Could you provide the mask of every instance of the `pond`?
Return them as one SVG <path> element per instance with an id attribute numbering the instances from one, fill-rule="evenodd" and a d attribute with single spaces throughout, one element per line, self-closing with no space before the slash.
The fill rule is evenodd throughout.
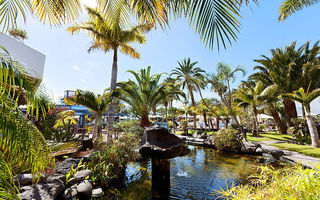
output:
<path id="1" fill-rule="evenodd" d="M 233 184 L 237 185 L 246 183 L 247 178 L 251 175 L 257 172 L 257 166 L 263 165 L 257 162 L 257 157 L 223 153 L 217 151 L 213 149 L 193 146 L 187 146 L 191 151 L 191 153 L 183 157 L 178 157 L 170 160 L 170 177 L 171 181 L 170 194 L 170 199 L 196 200 L 197 199 L 221 199 L 220 195 L 214 192 L 216 190 L 225 189 Z M 126 200 L 146 200 L 151 199 L 151 162 L 137 163 L 133 163 L 129 165 L 126 172 L 127 178 L 127 187 L 121 191 L 121 199 Z M 282 167 L 284 166 L 278 165 L 274 167 Z"/>

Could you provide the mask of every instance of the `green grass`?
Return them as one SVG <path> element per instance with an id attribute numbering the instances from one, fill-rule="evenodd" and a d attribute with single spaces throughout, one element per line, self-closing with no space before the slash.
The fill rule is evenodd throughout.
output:
<path id="1" fill-rule="evenodd" d="M 293 151 L 298 152 L 309 156 L 316 157 L 320 158 L 320 148 L 315 148 L 309 145 L 303 145 L 288 143 L 278 143 L 276 144 L 272 144 L 272 146 L 279 147 L 277 148 Z"/>
<path id="2" fill-rule="evenodd" d="M 196 132 L 194 130 L 190 130 L 189 132 L 188 130 L 188 134 L 193 134 Z M 179 135 L 183 134 L 183 131 L 176 131 L 176 134 Z M 212 135 L 216 132 L 213 131 L 211 131 L 206 133 L 209 135 Z M 204 132 L 203 131 L 203 133 L 204 133 Z"/>
<path id="3" fill-rule="evenodd" d="M 263 141 L 292 141 L 295 139 L 290 135 L 284 134 L 280 134 L 276 132 L 267 132 L 265 133 L 261 133 L 259 137 L 255 137 L 251 135 L 253 134 L 248 134 L 247 137 L 248 141 L 258 141 L 256 142 Z"/>

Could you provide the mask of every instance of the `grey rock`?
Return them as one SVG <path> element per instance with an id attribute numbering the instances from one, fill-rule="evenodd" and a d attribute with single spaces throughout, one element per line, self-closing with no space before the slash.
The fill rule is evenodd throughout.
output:
<path id="1" fill-rule="evenodd" d="M 282 155 L 284 155 L 284 152 L 281 150 L 277 148 L 265 145 L 263 145 L 262 148 L 264 151 L 264 152 L 268 153 L 274 157 L 275 159 L 279 160 Z"/>
<path id="2" fill-rule="evenodd" d="M 100 188 L 95 188 L 97 189 L 93 189 L 92 192 L 92 197 L 99 197 L 103 195 L 103 190 Z"/>
<path id="3" fill-rule="evenodd" d="M 77 187 L 77 190 L 78 194 L 82 195 L 83 196 L 90 196 L 91 194 L 92 189 L 93 187 L 91 182 L 87 180 L 84 180 L 84 181 L 80 183 Z"/>
<path id="4" fill-rule="evenodd" d="M 242 142 L 241 148 L 241 152 L 243 152 L 249 154 L 255 154 L 257 149 L 261 147 L 261 145 L 253 142 Z"/>
<path id="5" fill-rule="evenodd" d="M 267 163 L 268 162 L 270 163 L 277 162 L 277 158 L 276 160 L 271 154 L 267 153 L 262 153 L 262 154 L 264 157 Z"/>
<path id="6" fill-rule="evenodd" d="M 62 197 L 65 199 L 69 199 L 73 197 L 77 196 L 78 192 L 77 193 L 77 188 L 76 186 L 72 186 L 72 187 L 66 189 L 63 193 Z"/>
<path id="7" fill-rule="evenodd" d="M 256 154 L 257 153 L 261 154 L 264 153 L 264 150 L 260 147 L 259 146 L 256 150 Z"/>
<path id="8" fill-rule="evenodd" d="M 74 169 L 78 164 L 80 162 L 80 158 L 67 158 L 67 159 L 61 162 L 57 163 L 56 172 L 60 174 L 67 174 L 70 170 L 73 165 Z"/>
<path id="9" fill-rule="evenodd" d="M 52 174 L 54 175 L 50 175 L 47 179 L 46 182 L 49 183 L 61 182 L 60 181 L 64 183 L 65 183 L 66 180 L 66 176 L 63 174 Z"/>
<path id="10" fill-rule="evenodd" d="M 31 174 L 18 174 L 18 175 L 14 177 L 14 181 L 15 185 L 21 184 L 20 185 L 20 186 L 31 185 L 33 182 L 33 175 Z M 41 176 L 38 182 L 38 183 L 42 183 L 45 182 L 45 177 L 43 176 Z"/>
<path id="11" fill-rule="evenodd" d="M 90 170 L 82 170 L 74 174 L 74 176 L 69 180 L 69 184 L 73 185 L 74 184 L 78 183 L 82 181 L 87 177 L 91 177 L 92 173 L 92 171 Z"/>
<path id="12" fill-rule="evenodd" d="M 63 182 L 62 181 L 58 181 L 54 183 L 43 183 L 37 184 L 30 186 L 25 186 L 20 188 L 20 192 L 21 198 L 23 200 L 54 200 L 63 190 L 65 186 Z"/>

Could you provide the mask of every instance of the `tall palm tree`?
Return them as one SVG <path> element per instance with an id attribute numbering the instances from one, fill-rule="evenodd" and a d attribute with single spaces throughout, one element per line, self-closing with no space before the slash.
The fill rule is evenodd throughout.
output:
<path id="1" fill-rule="evenodd" d="M 232 70 L 231 66 L 228 65 L 223 63 L 218 63 L 217 68 L 217 73 L 208 78 L 208 83 L 212 85 L 211 89 L 217 93 L 221 100 L 221 101 L 226 107 L 231 116 L 236 123 L 239 127 L 245 138 L 246 140 L 246 137 L 243 128 L 238 119 L 236 115 L 235 110 L 233 106 L 234 95 L 232 91 L 231 85 L 235 80 L 236 76 L 234 75 L 238 72 L 241 72 L 243 76 L 245 75 L 245 71 L 241 66 L 237 66 L 236 69 Z"/>
<path id="2" fill-rule="evenodd" d="M 287 17 L 304 8 L 304 7 L 308 7 L 313 5 L 319 2 L 318 0 L 284 0 L 282 4 L 281 5 L 279 10 L 280 14 L 278 18 L 281 21 L 285 20 Z"/>
<path id="3" fill-rule="evenodd" d="M 178 62 L 179 66 L 172 70 L 171 76 L 175 76 L 175 77 L 183 89 L 187 89 L 189 95 L 191 100 L 191 105 L 195 108 L 196 104 L 194 96 L 194 91 L 198 90 L 198 87 L 203 87 L 203 79 L 205 71 L 200 68 L 194 66 L 199 62 L 191 62 L 190 58 L 186 58 L 182 61 Z M 194 126 L 196 129 L 196 113 L 194 113 Z"/>
<path id="4" fill-rule="evenodd" d="M 93 139 L 93 141 L 97 140 L 101 138 L 101 134 L 102 118 L 103 113 L 107 111 L 108 107 L 111 103 L 112 102 L 112 98 L 118 95 L 118 92 L 114 91 L 111 93 L 106 93 L 102 95 L 97 95 L 94 93 L 90 91 L 86 91 L 80 90 L 78 89 L 74 97 L 69 97 L 64 99 L 65 103 L 69 105 L 73 105 L 75 104 L 84 106 L 90 109 L 90 111 L 94 112 L 95 114 L 95 121 L 92 139 Z M 110 136 L 110 133 L 108 133 L 108 136 Z"/>
<path id="5" fill-rule="evenodd" d="M 36 85 L 26 75 L 21 67 L 21 64 L 15 61 L 4 48 L 0 47 L 0 134 L 0 199 L 17 199 L 18 188 L 14 185 L 13 178 L 16 174 L 30 171 L 34 176 L 36 181 L 45 170 L 47 168 L 53 166 L 54 160 L 51 155 L 51 151 L 41 133 L 31 121 L 22 113 L 18 107 L 18 100 L 23 88 L 27 93 L 27 97 L 28 107 L 33 107 L 33 111 L 38 112 L 40 108 Z M 14 85 L 18 85 L 20 89 L 17 91 L 11 91 Z M 31 113 L 30 108 L 27 112 Z M 37 115 L 34 116 L 37 120 Z"/>
<path id="6" fill-rule="evenodd" d="M 277 91 L 279 96 L 280 93 L 291 93 L 301 87 L 303 87 L 306 91 L 311 81 L 311 89 L 314 90 L 320 86 L 320 82 L 319 55 L 320 51 L 319 42 L 316 42 L 310 50 L 309 45 L 309 41 L 297 49 L 296 48 L 296 42 L 294 42 L 289 46 L 288 46 L 283 49 L 272 49 L 270 58 L 266 56 L 262 56 L 263 58 L 255 61 L 261 64 L 254 69 L 260 70 L 249 77 L 257 81 L 261 81 L 266 86 L 265 93 L 268 91 Z M 283 102 L 285 110 L 288 126 L 293 126 L 291 119 L 297 117 L 297 112 L 295 103 L 289 99 L 283 99 Z"/>
<path id="7" fill-rule="evenodd" d="M 70 27 L 68 29 L 72 34 L 81 31 L 85 31 L 89 33 L 92 37 L 94 41 L 90 47 L 88 51 L 90 52 L 93 50 L 102 50 L 106 53 L 109 51 L 113 51 L 113 62 L 112 66 L 111 77 L 110 92 L 114 91 L 116 88 L 118 68 L 117 64 L 118 56 L 118 50 L 122 51 L 121 52 L 134 58 L 140 58 L 140 54 L 129 44 L 133 42 L 137 42 L 141 44 L 145 43 L 145 37 L 143 34 L 151 30 L 152 26 L 151 24 L 141 24 L 130 28 L 126 30 L 123 24 L 123 20 L 122 13 L 123 11 L 121 6 L 109 16 L 105 16 L 97 10 L 93 9 L 87 7 L 86 9 L 89 15 L 88 21 L 80 23 Z M 115 105 L 114 102 L 110 104 L 108 122 L 108 130 L 113 130 L 114 112 Z"/>
<path id="8" fill-rule="evenodd" d="M 303 88 L 299 88 L 301 89 L 294 91 L 293 93 L 281 94 L 282 98 L 290 99 L 294 101 L 296 101 L 302 104 L 303 105 L 306 112 L 306 117 L 309 130 L 311 136 L 312 144 L 313 147 L 320 147 L 319 135 L 315 124 L 310 113 L 310 103 L 314 100 L 320 96 L 320 89 L 315 90 L 309 93 L 307 90 L 306 92 Z"/>
<path id="9" fill-rule="evenodd" d="M 131 70 L 127 71 L 135 77 L 135 81 L 130 80 L 126 82 L 121 82 L 117 83 L 118 88 L 120 89 L 121 93 L 119 97 L 122 101 L 126 102 L 135 112 L 135 113 L 141 117 L 140 126 L 143 127 L 147 127 L 151 125 L 149 119 L 149 115 L 157 106 L 161 104 L 166 97 L 165 86 L 160 82 L 161 74 L 151 74 L 151 68 L 150 66 L 146 69 L 141 69 L 137 72 Z"/>

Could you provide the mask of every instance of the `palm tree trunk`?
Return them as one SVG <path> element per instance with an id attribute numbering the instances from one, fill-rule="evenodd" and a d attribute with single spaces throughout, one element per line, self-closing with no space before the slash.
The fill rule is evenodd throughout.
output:
<path id="1" fill-rule="evenodd" d="M 312 117 L 308 111 L 306 117 L 308 127 L 310 134 L 313 148 L 314 147 L 320 147 L 319 137 L 317 129 L 315 124 L 312 118 Z"/>
<path id="2" fill-rule="evenodd" d="M 274 120 L 276 125 L 277 125 L 279 129 L 282 134 L 287 134 L 287 126 L 281 119 L 278 112 L 277 113 L 276 109 L 273 105 L 269 105 L 269 108 L 272 116 Z"/>
<path id="3" fill-rule="evenodd" d="M 218 118 L 216 118 L 216 125 L 217 123 L 216 127 L 218 131 L 220 129 L 219 125 L 220 126 L 219 122 L 220 124 L 220 119 Z"/>
<path id="4" fill-rule="evenodd" d="M 302 114 L 304 119 L 306 119 L 306 115 L 305 110 L 303 105 L 301 105 L 302 107 Z"/>
<path id="5" fill-rule="evenodd" d="M 141 116 L 140 126 L 143 128 L 151 126 L 151 124 L 149 120 L 148 116 Z"/>
<path id="6" fill-rule="evenodd" d="M 195 107 L 195 102 L 194 97 L 191 86 L 188 86 L 189 90 L 189 92 L 191 100 L 192 106 Z M 194 128 L 198 128 L 196 126 L 197 118 L 196 120 L 197 114 L 194 112 L 193 116 Z"/>
<path id="7" fill-rule="evenodd" d="M 258 112 L 256 108 L 257 107 L 253 107 L 254 119 L 254 127 L 255 125 L 254 130 L 255 128 L 256 132 L 255 136 L 259 136 L 259 128 L 258 119 L 257 114 L 258 116 Z"/>
<path id="8" fill-rule="evenodd" d="M 97 121 L 98 119 L 97 123 L 98 123 L 97 127 L 97 131 L 96 140 L 100 139 L 101 137 L 102 123 L 102 114 L 98 114 L 97 117 Z"/>
<path id="9" fill-rule="evenodd" d="M 289 127 L 295 126 L 294 125 L 291 119 L 297 117 L 297 112 L 295 102 L 287 99 L 284 99 L 283 104 L 284 104 L 284 108 L 287 119 L 287 123 Z"/>
<path id="10" fill-rule="evenodd" d="M 111 76 L 110 92 L 114 91 L 116 89 L 117 77 L 118 68 L 117 65 L 117 48 L 115 48 L 114 51 L 113 62 Z M 108 127 L 108 130 L 109 132 L 113 130 L 113 125 L 115 110 L 115 99 L 113 99 L 112 102 L 109 107 Z"/>
<path id="11" fill-rule="evenodd" d="M 208 128 L 207 119 L 207 115 L 205 111 L 203 114 L 203 115 L 205 127 L 205 132 L 207 132 L 207 126 Z"/>
<path id="12" fill-rule="evenodd" d="M 168 104 L 167 100 L 164 104 L 165 108 L 165 122 L 168 123 Z"/>
<path id="13" fill-rule="evenodd" d="M 98 133 L 98 115 L 96 115 L 95 120 L 93 132 L 92 139 L 92 141 L 95 141 Z"/>

